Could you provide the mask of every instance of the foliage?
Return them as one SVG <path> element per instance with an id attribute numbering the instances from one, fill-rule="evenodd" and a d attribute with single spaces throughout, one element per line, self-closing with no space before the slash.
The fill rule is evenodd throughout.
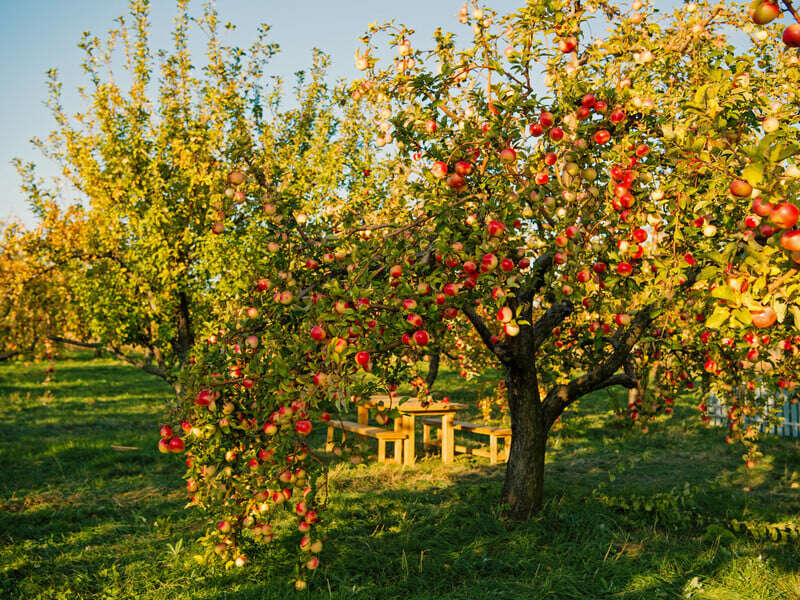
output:
<path id="1" fill-rule="evenodd" d="M 266 202 L 223 189 L 228 173 L 244 164 L 264 181 L 284 177 L 274 185 L 304 199 L 291 207 L 300 210 L 316 196 L 346 192 L 351 184 L 344 166 L 367 160 L 359 150 L 359 129 L 355 120 L 344 126 L 334 117 L 330 91 L 324 81 L 328 58 L 317 52 L 310 72 L 298 74 L 294 109 L 281 105 L 282 81 L 266 77 L 265 69 L 278 47 L 268 42 L 268 27 L 260 26 L 257 40 L 246 50 L 224 43 L 231 26 L 219 24 L 216 12 L 208 5 L 196 19 L 189 11 L 187 0 L 178 1 L 171 51 L 154 51 L 150 43 L 149 3 L 132 0 L 128 19 L 120 18 L 105 42 L 87 32 L 81 42 L 88 85 L 81 89 L 86 109 L 72 118 L 64 112 L 56 70 L 49 72 L 49 102 L 57 128 L 47 139 L 35 141 L 44 154 L 61 165 L 64 182 L 74 188 L 82 203 L 64 209 L 56 194 L 35 178 L 35 165 L 17 163 L 37 217 L 48 226 L 39 239 L 48 264 L 58 267 L 82 318 L 80 331 L 60 330 L 54 337 L 107 351 L 169 381 L 180 394 L 178 376 L 200 331 L 205 331 L 231 299 L 254 284 Z M 207 38 L 205 56 L 192 57 L 188 39 L 195 28 Z M 64 229 L 81 233 L 64 243 Z"/>

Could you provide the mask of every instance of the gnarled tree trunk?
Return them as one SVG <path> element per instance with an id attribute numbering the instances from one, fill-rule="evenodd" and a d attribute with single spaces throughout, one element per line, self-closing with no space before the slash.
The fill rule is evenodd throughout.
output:
<path id="1" fill-rule="evenodd" d="M 508 516 L 517 520 L 525 520 L 542 508 L 547 431 L 535 368 L 531 365 L 527 370 L 514 367 L 508 369 L 506 379 L 512 428 L 511 446 L 502 495 L 502 502 L 508 505 Z"/>

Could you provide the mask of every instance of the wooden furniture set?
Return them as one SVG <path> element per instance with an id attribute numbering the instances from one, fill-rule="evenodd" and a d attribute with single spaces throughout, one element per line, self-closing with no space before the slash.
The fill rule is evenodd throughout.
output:
<path id="1" fill-rule="evenodd" d="M 415 399 L 400 402 L 398 398 L 377 394 L 358 407 L 358 422 L 346 421 L 331 421 L 328 425 L 326 450 L 333 449 L 335 428 L 342 430 L 342 440 L 346 439 L 348 433 L 378 439 L 378 462 L 389 462 L 386 451 L 387 442 L 393 442 L 393 461 L 408 466 L 413 465 L 416 459 L 415 425 L 418 416 L 423 425 L 423 446 L 436 446 L 441 448 L 443 465 L 453 462 L 455 451 L 489 458 L 493 465 L 499 460 L 507 461 L 510 445 L 511 429 L 489 426 L 454 420 L 456 412 L 467 408 L 464 404 L 436 401 L 426 405 Z M 369 408 L 385 410 L 398 409 L 399 417 L 394 419 L 394 426 L 392 430 L 369 425 Z M 489 447 L 473 448 L 455 444 L 454 434 L 456 430 L 489 436 Z M 437 439 L 432 440 L 430 436 L 431 427 L 437 428 Z M 497 443 L 502 439 L 504 443 L 501 450 Z"/>

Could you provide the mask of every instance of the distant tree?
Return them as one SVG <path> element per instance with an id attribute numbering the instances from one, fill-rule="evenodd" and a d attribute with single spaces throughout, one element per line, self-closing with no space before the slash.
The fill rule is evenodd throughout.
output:
<path id="1" fill-rule="evenodd" d="M 55 69 L 49 73 L 50 107 L 57 127 L 46 140 L 35 140 L 44 155 L 60 164 L 63 181 L 79 192 L 79 204 L 62 211 L 56 195 L 35 177 L 35 165 L 18 163 L 24 187 L 38 219 L 64 222 L 67 227 L 80 229 L 81 237 L 63 245 L 58 228 L 45 231 L 41 239 L 47 261 L 60 269 L 83 320 L 80 332 L 50 331 L 53 340 L 102 349 L 166 380 L 181 393 L 178 375 L 199 335 L 226 301 L 255 283 L 260 266 L 254 252 L 258 242 L 253 236 L 269 213 L 270 200 L 243 193 L 261 183 L 295 195 L 298 212 L 321 196 L 341 193 L 360 182 L 363 169 L 370 159 L 360 149 L 358 126 L 340 129 L 325 79 L 328 58 L 317 52 L 310 72 L 298 74 L 294 108 L 281 107 L 282 84 L 279 79 L 267 79 L 265 69 L 278 48 L 267 41 L 268 28 L 262 25 L 252 46 L 246 50 L 224 44 L 221 37 L 234 26 L 218 24 L 217 13 L 208 6 L 194 23 L 207 39 L 205 56 L 198 60 L 190 55 L 188 44 L 191 22 L 187 0 L 178 1 L 172 51 L 151 51 L 149 36 L 149 2 L 132 0 L 129 21 L 121 17 L 105 43 L 87 33 L 79 44 L 86 54 L 82 66 L 90 81 L 80 89 L 86 109 L 71 118 L 62 107 L 61 88 Z M 258 174 L 243 186 L 225 188 L 226 181 L 236 181 L 241 168 Z M 122 46 L 122 76 L 115 76 L 118 46 Z M 290 213 L 282 225 L 290 231 L 299 225 Z"/>

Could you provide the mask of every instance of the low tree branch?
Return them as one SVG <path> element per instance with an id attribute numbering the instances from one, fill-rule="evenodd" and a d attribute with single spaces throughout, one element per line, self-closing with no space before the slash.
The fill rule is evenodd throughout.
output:
<path id="1" fill-rule="evenodd" d="M 544 405 L 546 426 L 549 427 L 572 402 L 593 391 L 615 385 L 622 385 L 629 388 L 636 386 L 636 378 L 629 372 L 619 374 L 615 373 L 627 363 L 632 350 L 644 332 L 654 320 L 653 310 L 655 305 L 648 305 L 636 314 L 627 328 L 619 332 L 612 343 L 614 350 L 597 368 L 581 376 L 574 379 L 565 385 L 559 385 L 552 388 L 545 398 Z"/>
<path id="2" fill-rule="evenodd" d="M 469 301 L 462 304 L 462 310 L 467 317 L 486 346 L 490 350 L 498 357 L 503 364 L 508 364 L 510 358 L 502 345 L 492 342 L 492 334 L 475 309 L 475 307 Z"/>

